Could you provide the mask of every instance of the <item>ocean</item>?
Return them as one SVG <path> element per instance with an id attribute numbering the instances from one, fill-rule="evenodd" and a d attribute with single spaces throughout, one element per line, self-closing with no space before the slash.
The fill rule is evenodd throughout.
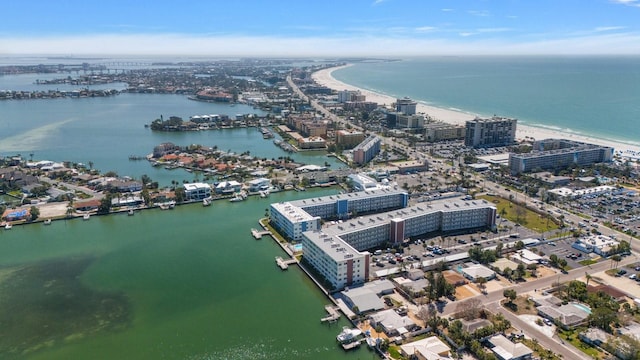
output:
<path id="1" fill-rule="evenodd" d="M 440 57 L 416 58 L 387 62 L 362 62 L 333 72 L 333 76 L 338 80 L 358 87 L 396 97 L 409 97 L 429 105 L 467 112 L 483 117 L 495 115 L 516 118 L 523 124 L 604 139 L 620 141 L 640 146 L 640 131 L 637 124 L 640 119 L 640 57 L 601 57 Z"/>

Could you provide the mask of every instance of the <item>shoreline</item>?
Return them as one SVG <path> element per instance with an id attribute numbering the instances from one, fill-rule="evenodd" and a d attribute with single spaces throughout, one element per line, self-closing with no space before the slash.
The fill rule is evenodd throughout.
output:
<path id="1" fill-rule="evenodd" d="M 630 151 L 640 153 L 640 146 L 617 140 L 599 138 L 587 135 L 568 132 L 518 123 L 517 127 L 516 136 L 516 140 L 523 140 L 526 138 L 533 138 L 537 140 L 552 138 L 563 138 L 571 140 L 595 144 L 614 148 L 616 153 Z M 312 79 L 319 84 L 338 91 L 347 90 L 357 90 L 366 96 L 366 100 L 376 102 L 380 105 L 385 106 L 389 106 L 397 100 L 394 97 L 358 87 L 340 81 L 333 77 L 333 72 L 337 70 L 349 67 L 355 65 L 350 63 L 345 65 L 328 68 L 317 71 L 312 74 Z M 474 119 L 477 115 L 459 110 L 446 109 L 424 104 L 421 100 L 413 99 L 417 104 L 417 113 L 423 113 L 430 116 L 433 119 L 456 125 L 464 125 L 466 121 Z"/>

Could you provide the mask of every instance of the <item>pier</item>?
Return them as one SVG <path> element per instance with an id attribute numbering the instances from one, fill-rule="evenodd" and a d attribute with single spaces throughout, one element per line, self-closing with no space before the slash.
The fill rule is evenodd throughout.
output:
<path id="1" fill-rule="evenodd" d="M 297 264 L 297 260 L 295 259 L 291 259 L 285 260 L 281 257 L 276 257 L 276 264 L 283 270 L 287 270 L 289 265 L 292 265 Z"/>
<path id="2" fill-rule="evenodd" d="M 325 309 L 329 315 L 325 317 L 320 320 L 322 322 L 333 322 L 337 321 L 340 317 L 339 308 L 334 306 L 328 305 L 324 307 L 326 308 Z"/>
<path id="3" fill-rule="evenodd" d="M 257 240 L 262 239 L 260 238 L 264 235 L 269 235 L 271 234 L 269 230 L 260 231 L 254 228 L 252 228 L 251 231 L 252 236 Z"/>

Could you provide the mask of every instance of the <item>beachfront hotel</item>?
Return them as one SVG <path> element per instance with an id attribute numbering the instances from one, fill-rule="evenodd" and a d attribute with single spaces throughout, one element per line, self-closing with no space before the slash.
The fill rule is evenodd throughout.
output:
<path id="1" fill-rule="evenodd" d="M 270 208 L 271 220 L 272 225 L 286 237 L 295 241 L 301 240 L 303 231 L 319 230 L 321 219 L 344 219 L 357 214 L 365 214 L 402 208 L 408 206 L 408 194 L 404 191 L 388 189 L 377 189 L 336 195 L 271 204 Z"/>
<path id="2" fill-rule="evenodd" d="M 571 165 L 583 166 L 598 163 L 612 161 L 615 148 L 562 139 L 547 139 L 534 142 L 532 152 L 519 154 L 509 153 L 509 169 L 513 175 L 529 172 L 536 170 L 559 169 L 565 168 Z"/>
<path id="3" fill-rule="evenodd" d="M 302 232 L 302 240 L 304 259 L 329 281 L 335 290 L 362 283 L 368 278 L 368 266 L 370 262 L 370 253 L 365 250 L 402 243 L 407 238 L 429 234 L 477 230 L 495 227 L 496 207 L 484 200 L 442 200 L 408 207 L 388 212 L 359 217 L 343 222 L 332 222 L 320 229 Z"/>
<path id="4" fill-rule="evenodd" d="M 504 146 L 513 144 L 515 140 L 517 121 L 516 119 L 506 118 L 494 116 L 494 117 L 487 119 L 476 118 L 465 123 L 465 146 L 476 148 Z"/>
<path id="5" fill-rule="evenodd" d="M 370 161 L 380 152 L 382 141 L 380 137 L 373 135 L 371 135 L 353 149 L 353 162 L 360 165 L 368 163 Z"/>

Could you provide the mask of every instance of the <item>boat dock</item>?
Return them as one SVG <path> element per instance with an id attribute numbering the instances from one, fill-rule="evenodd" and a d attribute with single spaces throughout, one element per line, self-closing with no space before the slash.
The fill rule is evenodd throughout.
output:
<path id="1" fill-rule="evenodd" d="M 288 268 L 289 265 L 297 264 L 297 260 L 295 259 L 291 259 L 285 260 L 281 257 L 276 257 L 276 264 L 283 270 L 289 269 Z"/>
<path id="2" fill-rule="evenodd" d="M 339 308 L 335 306 L 334 306 L 329 305 L 325 306 L 325 309 L 329 315 L 325 317 L 320 320 L 322 322 L 333 322 L 337 321 L 340 317 Z"/>
<path id="3" fill-rule="evenodd" d="M 260 231 L 254 228 L 252 228 L 251 231 L 253 237 L 257 240 L 262 239 L 260 238 L 264 235 L 269 235 L 270 233 L 270 231 L 268 230 Z"/>

